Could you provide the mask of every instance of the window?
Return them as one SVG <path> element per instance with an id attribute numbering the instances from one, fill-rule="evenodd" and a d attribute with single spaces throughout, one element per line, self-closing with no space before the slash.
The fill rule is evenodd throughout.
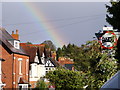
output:
<path id="1" fill-rule="evenodd" d="M 22 74 L 22 61 L 19 61 L 19 74 Z"/>
<path id="2" fill-rule="evenodd" d="M 27 58 L 26 63 L 26 75 L 28 75 L 28 62 L 29 60 Z"/>
<path id="3" fill-rule="evenodd" d="M 28 90 L 28 84 L 19 84 L 19 90 Z"/>
<path id="4" fill-rule="evenodd" d="M 32 70 L 30 70 L 29 73 L 30 77 L 32 77 Z"/>
<path id="5" fill-rule="evenodd" d="M 14 48 L 19 49 L 20 48 L 19 41 L 15 40 L 14 41 Z"/>
<path id="6" fill-rule="evenodd" d="M 22 72 L 22 58 L 18 58 L 19 64 L 19 73 L 21 76 Z"/>
<path id="7" fill-rule="evenodd" d="M 19 86 L 19 90 L 22 90 L 22 86 Z"/>

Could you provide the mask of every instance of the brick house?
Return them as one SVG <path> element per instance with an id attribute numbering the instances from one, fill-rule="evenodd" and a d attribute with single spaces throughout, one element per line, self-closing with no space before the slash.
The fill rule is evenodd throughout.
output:
<path id="1" fill-rule="evenodd" d="M 51 53 L 50 49 L 46 48 L 48 49 L 45 48 L 45 44 L 32 44 L 22 43 L 20 44 L 21 46 L 26 52 L 30 57 L 30 68 L 29 72 L 30 70 L 29 79 L 30 83 L 32 88 L 35 88 L 36 87 L 36 83 L 41 77 L 45 76 L 48 71 L 55 70 L 55 68 L 59 66 L 58 62 L 55 60 L 55 53 L 51 54 Z"/>
<path id="2" fill-rule="evenodd" d="M 67 69 L 71 70 L 75 70 L 74 67 L 74 63 L 73 59 L 72 59 L 65 57 L 60 57 L 59 56 L 58 61 L 61 65 Z"/>
<path id="3" fill-rule="evenodd" d="M 12 32 L 12 35 L 9 34 L 4 28 L 0 28 L 0 52 L 1 50 L 0 55 L 0 60 L 1 58 L 0 63 L 1 61 L 0 70 L 1 72 L 0 77 L 1 81 L 0 83 L 4 84 L 3 88 L 26 88 L 28 87 L 29 77 L 29 57 L 22 49 L 19 44 L 20 44 L 19 36 L 18 31 L 17 29 L 16 32 L 17 33 Z"/>

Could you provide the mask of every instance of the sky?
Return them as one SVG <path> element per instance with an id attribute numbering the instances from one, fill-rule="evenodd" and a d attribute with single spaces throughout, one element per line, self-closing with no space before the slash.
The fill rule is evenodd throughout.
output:
<path id="1" fill-rule="evenodd" d="M 35 44 L 39 44 L 46 40 L 50 40 L 54 43 L 56 47 L 61 47 L 65 44 L 66 45 L 70 43 L 73 44 L 80 46 L 81 44 L 85 44 L 85 42 L 89 40 L 93 40 L 93 37 L 95 37 L 95 33 L 102 29 L 104 25 L 110 26 L 106 21 L 105 19 L 107 14 L 105 4 L 109 4 L 109 2 L 94 2 L 94 0 L 93 1 L 93 2 L 54 2 L 37 2 L 39 1 L 33 2 L 29 2 L 26 0 L 28 2 L 7 2 L 7 0 L 1 3 L 0 4 L 0 8 L 2 7 L 2 9 L 0 9 L 0 11 L 2 11 L 2 14 L 0 18 L 0 22 L 2 22 L 2 27 L 5 28 L 11 35 L 11 32 L 16 30 L 17 29 L 19 30 L 20 40 L 23 43 L 28 42 L 28 41 L 33 43 Z"/>

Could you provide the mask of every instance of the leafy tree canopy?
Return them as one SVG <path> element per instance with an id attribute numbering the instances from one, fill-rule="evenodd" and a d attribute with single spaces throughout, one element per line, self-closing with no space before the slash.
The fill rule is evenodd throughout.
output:
<path id="1" fill-rule="evenodd" d="M 46 46 L 44 47 L 49 48 L 53 51 L 56 51 L 56 48 L 52 41 L 48 40 L 45 41 L 41 44 L 45 44 Z"/>
<path id="2" fill-rule="evenodd" d="M 53 84 L 55 85 L 56 90 L 58 89 L 61 90 L 72 89 L 79 88 L 83 88 L 84 84 L 85 83 L 81 80 L 84 80 L 82 75 L 85 75 L 80 73 L 81 72 L 74 71 L 66 70 L 62 68 L 59 68 L 54 71 L 50 71 L 49 73 L 47 73 L 45 77 Z"/>
<path id="3" fill-rule="evenodd" d="M 106 5 L 107 11 L 109 13 L 106 15 L 106 20 L 111 25 L 113 26 L 114 29 L 118 29 L 120 31 L 120 1 L 117 2 L 115 2 L 113 0 L 111 1 L 111 5 L 109 6 L 109 5 Z M 119 53 L 120 53 L 120 36 L 118 40 L 118 43 L 117 44 L 116 56 L 115 57 L 116 59 L 118 59 L 118 63 L 119 65 L 118 65 L 118 69 L 120 69 L 120 56 Z M 108 15 L 108 14 L 110 14 Z"/>
<path id="4" fill-rule="evenodd" d="M 48 88 L 47 84 L 42 80 L 38 80 L 36 85 L 36 89 L 45 90 L 47 89 L 45 88 Z"/>
<path id="5" fill-rule="evenodd" d="M 110 6 L 109 5 L 106 5 L 107 11 L 109 13 L 106 15 L 106 20 L 109 24 L 113 26 L 114 29 L 118 29 L 120 31 L 120 1 L 119 2 L 113 2 L 113 1 L 111 1 L 111 5 Z M 109 15 L 108 15 L 109 14 Z"/>
<path id="6" fill-rule="evenodd" d="M 27 44 L 33 44 L 31 42 L 27 42 Z"/>
<path id="7" fill-rule="evenodd" d="M 66 46 L 64 46 L 61 50 L 60 48 L 56 51 L 60 53 L 56 53 L 60 56 L 70 57 L 70 58 L 74 59 L 75 64 L 74 65 L 76 70 L 77 70 L 84 73 L 83 77 L 82 78 L 85 85 L 86 86 L 87 84 L 87 88 L 99 88 L 112 76 L 116 73 L 118 68 L 118 64 L 117 62 L 118 60 L 113 57 L 109 52 L 109 50 L 103 50 L 98 42 L 94 40 L 95 41 L 87 41 L 86 44 L 81 45 L 81 47 L 80 47 L 73 45 L 69 44 Z"/>

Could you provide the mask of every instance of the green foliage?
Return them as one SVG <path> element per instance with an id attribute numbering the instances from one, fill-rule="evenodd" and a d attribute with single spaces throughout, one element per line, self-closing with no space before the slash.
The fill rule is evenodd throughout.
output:
<path id="1" fill-rule="evenodd" d="M 106 15 L 106 20 L 109 24 L 113 26 L 114 29 L 116 29 L 120 30 L 120 1 L 118 2 L 111 2 L 111 6 L 106 5 L 107 11 L 110 15 Z"/>
<path id="2" fill-rule="evenodd" d="M 84 74 L 79 73 L 81 72 L 67 70 L 60 68 L 56 69 L 55 71 L 51 71 L 48 73 L 47 73 L 45 77 L 53 84 L 54 84 L 56 89 L 63 90 L 68 89 L 83 88 L 84 84 L 83 80 L 85 79 L 83 79 L 84 75 L 83 77 Z"/>
<path id="3" fill-rule="evenodd" d="M 37 83 L 36 88 L 42 90 L 46 90 L 47 86 L 48 87 L 44 81 L 42 80 L 38 80 Z"/>
<path id="4" fill-rule="evenodd" d="M 117 45 L 117 48 L 115 58 L 118 59 L 118 70 L 120 70 L 120 37 L 119 37 Z"/>
<path id="5" fill-rule="evenodd" d="M 57 56 L 57 61 L 59 57 L 64 55 L 62 55 L 62 51 L 61 48 L 58 48 L 56 52 Z"/>
<path id="6" fill-rule="evenodd" d="M 27 42 L 27 44 L 33 44 L 31 42 Z"/>
<path id="7" fill-rule="evenodd" d="M 88 41 L 86 44 L 81 46 L 80 49 L 79 54 L 77 56 L 78 58 L 73 61 L 75 61 L 75 65 L 76 69 L 82 71 L 87 72 L 89 70 L 93 71 L 96 66 L 95 66 L 98 61 L 99 63 L 99 59 L 101 56 L 101 49 L 99 43 L 96 41 Z"/>
<path id="8" fill-rule="evenodd" d="M 117 72 L 118 65 L 117 60 L 108 53 L 110 51 L 108 50 L 102 50 L 100 47 L 99 43 L 98 43 L 95 41 L 89 41 L 84 45 L 82 45 L 82 47 L 80 55 L 79 60 L 75 60 L 75 63 L 76 69 L 82 71 L 86 73 L 86 77 L 88 78 L 86 82 L 88 82 L 85 84 L 89 86 L 86 88 L 99 88 L 111 77 Z"/>
<path id="9" fill-rule="evenodd" d="M 48 49 L 50 48 L 50 46 L 46 44 L 45 43 L 45 48 Z"/>
<path id="10" fill-rule="evenodd" d="M 46 49 L 47 48 L 50 48 L 52 52 L 53 51 L 56 51 L 56 48 L 52 41 L 48 40 L 45 41 L 41 44 L 45 44 Z"/>
<path id="11" fill-rule="evenodd" d="M 61 50 L 59 47 L 57 51 L 57 56 L 60 57 L 62 56 L 72 58 L 70 59 L 74 59 L 75 63 L 75 66 L 77 70 L 81 70 L 85 72 L 86 71 L 92 68 L 94 69 L 95 68 L 91 65 L 93 65 L 98 62 L 99 62 L 99 58 L 101 57 L 101 51 L 99 43 L 96 41 L 87 41 L 86 44 L 82 45 L 80 46 L 82 47 L 79 47 L 73 44 L 74 45 L 69 44 L 66 46 L 64 45 Z M 88 66 L 92 66 L 93 67 L 88 67 Z"/>
<path id="12" fill-rule="evenodd" d="M 96 66 L 94 70 L 94 71 L 91 72 L 92 75 L 90 75 L 94 77 L 94 83 L 92 84 L 93 86 L 92 87 L 96 88 L 100 88 L 108 79 L 110 79 L 117 71 L 118 66 L 117 68 L 118 63 L 117 65 L 117 60 L 110 57 L 105 53 L 104 53 L 101 58 L 99 62 L 95 64 L 97 65 L 94 66 Z M 89 85 L 90 86 L 91 88 L 91 85 Z"/>
<path id="13" fill-rule="evenodd" d="M 57 58 L 62 57 L 69 57 L 74 59 L 75 57 L 76 55 L 77 57 L 78 52 L 76 51 L 79 51 L 79 47 L 73 44 L 68 44 L 66 47 L 65 44 L 62 48 L 58 48 L 57 51 Z"/>
<path id="14" fill-rule="evenodd" d="M 106 20 L 108 23 L 114 27 L 114 29 L 118 29 L 120 32 L 120 1 L 117 2 L 111 1 L 111 5 L 110 6 L 106 5 L 107 11 L 109 14 L 108 16 L 107 14 Z M 120 36 L 118 42 L 117 47 L 116 54 L 115 58 L 118 59 L 118 68 L 120 71 L 120 54 L 119 56 L 120 50 Z"/>
<path id="15" fill-rule="evenodd" d="M 95 41 L 87 41 L 86 44 L 81 45 L 81 47 L 79 47 L 74 45 L 68 44 L 65 48 L 65 46 L 61 49 L 58 50 L 60 54 L 60 56 L 70 57 L 70 58 L 74 59 L 75 65 L 74 65 L 76 70 L 81 71 L 79 72 L 83 72 L 81 74 L 81 78 L 82 80 L 81 81 L 85 84 L 83 85 L 88 87 L 86 88 L 96 88 L 96 89 L 101 87 L 105 82 L 117 72 L 118 68 L 118 60 L 113 57 L 109 52 L 109 50 L 103 50 L 98 42 L 94 40 Z"/>

